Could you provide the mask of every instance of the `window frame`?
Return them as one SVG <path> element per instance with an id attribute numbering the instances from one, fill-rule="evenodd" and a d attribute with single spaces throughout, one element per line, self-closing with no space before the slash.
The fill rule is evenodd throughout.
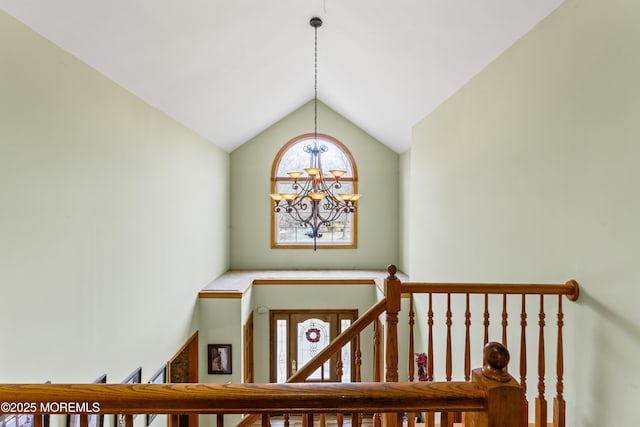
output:
<path id="1" fill-rule="evenodd" d="M 306 133 L 293 138 L 283 145 L 278 152 L 273 160 L 271 174 L 271 193 L 277 193 L 277 184 L 280 182 L 293 182 L 293 179 L 288 176 L 276 176 L 280 162 L 285 153 L 293 146 L 302 140 L 307 139 L 313 139 L 315 135 L 320 143 L 323 140 L 335 145 L 340 149 L 347 159 L 351 168 L 352 177 L 341 178 L 340 182 L 347 182 L 351 183 L 353 189 L 353 193 L 358 193 L 358 175 L 355 161 L 350 151 L 344 144 L 334 137 L 321 133 Z M 352 242 L 347 244 L 325 243 L 321 241 L 316 242 L 316 249 L 356 249 L 358 240 L 358 201 L 354 202 L 356 209 L 352 214 Z M 272 201 L 270 199 L 271 233 L 271 249 L 314 249 L 313 240 L 308 244 L 284 244 L 276 242 L 276 224 L 277 216 L 274 210 Z"/>

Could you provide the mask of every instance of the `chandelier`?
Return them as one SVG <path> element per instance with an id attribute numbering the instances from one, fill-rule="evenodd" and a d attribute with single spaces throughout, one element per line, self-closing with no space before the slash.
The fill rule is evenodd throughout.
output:
<path id="1" fill-rule="evenodd" d="M 346 174 L 345 170 L 331 169 L 328 174 L 323 170 L 321 157 L 328 149 L 327 145 L 318 145 L 317 120 L 317 89 L 318 85 L 317 38 L 317 32 L 322 23 L 321 18 L 315 17 L 310 20 L 310 24 L 314 29 L 315 36 L 314 43 L 314 124 L 313 143 L 303 147 L 304 152 L 309 154 L 309 166 L 302 171 L 290 171 L 286 173 L 293 181 L 291 192 L 271 194 L 276 215 L 287 215 L 309 231 L 304 234 L 313 239 L 314 252 L 317 248 L 317 240 L 323 236 L 323 227 L 327 228 L 344 216 L 355 212 L 357 201 L 362 195 L 351 193 L 338 193 L 342 187 L 340 178 Z"/>

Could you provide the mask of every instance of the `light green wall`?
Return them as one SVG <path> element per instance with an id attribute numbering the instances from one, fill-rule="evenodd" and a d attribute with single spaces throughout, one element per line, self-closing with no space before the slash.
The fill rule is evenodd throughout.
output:
<path id="1" fill-rule="evenodd" d="M 242 326 L 241 311 L 242 299 L 238 298 L 225 299 L 201 298 L 199 302 L 200 310 L 200 325 L 199 342 L 201 358 L 200 369 L 200 381 L 204 383 L 242 383 L 243 379 L 242 372 Z M 232 374 L 209 374 L 206 356 L 208 349 L 207 344 L 232 344 Z"/>
<path id="2" fill-rule="evenodd" d="M 564 281 L 573 277 L 582 284 L 579 303 L 566 305 L 565 391 L 568 402 L 568 426 L 637 425 L 636 403 L 640 400 L 640 370 L 636 369 L 640 353 L 640 312 L 637 308 L 639 275 L 637 259 L 640 252 L 640 199 L 638 195 L 640 147 L 640 2 L 629 0 L 567 0 L 562 6 L 415 127 L 411 154 L 412 176 L 410 185 L 414 213 L 410 225 L 412 230 L 410 272 L 411 280 L 536 281 Z M 550 399 L 555 393 L 555 368 L 551 363 L 547 384 Z"/>
<path id="3" fill-rule="evenodd" d="M 284 144 L 296 136 L 313 131 L 313 102 L 309 102 L 231 153 L 231 269 L 291 269 L 314 268 L 353 269 L 381 269 L 392 263 L 396 263 L 398 255 L 398 155 L 321 103 L 318 104 L 318 131 L 332 136 L 344 143 L 351 152 L 357 165 L 359 180 L 358 192 L 364 195 L 359 202 L 358 227 L 358 249 L 310 250 L 270 249 L 270 179 L 272 163 L 277 153 Z"/>
<path id="4" fill-rule="evenodd" d="M 137 366 L 142 366 L 144 381 L 171 356 L 198 327 L 197 291 L 228 268 L 228 213 L 222 202 L 228 200 L 228 154 L 166 117 L 117 85 L 0 11 L 0 283 L 2 307 L 0 313 L 3 347 L 0 357 L 0 382 L 89 382 L 106 372 L 110 382 L 119 382 Z"/>
<path id="5" fill-rule="evenodd" d="M 199 302 L 200 314 L 199 353 L 200 355 L 199 372 L 200 383 L 214 383 L 218 384 L 243 382 L 243 322 L 241 316 L 245 304 L 242 299 L 221 299 L 201 298 Z M 231 344 L 232 353 L 231 374 L 208 374 L 208 344 Z M 200 415 L 200 426 L 207 427 L 215 425 L 215 417 L 211 415 Z M 227 414 L 224 421 L 225 425 L 235 425 L 240 420 L 240 416 Z"/>
<path id="6" fill-rule="evenodd" d="M 398 268 L 404 272 L 410 271 L 410 245 L 411 239 L 410 226 L 412 214 L 411 205 L 411 195 L 410 191 L 411 175 L 411 151 L 409 150 L 399 156 L 399 182 L 398 186 L 399 202 L 399 211 L 398 232 L 400 237 L 399 242 Z"/>

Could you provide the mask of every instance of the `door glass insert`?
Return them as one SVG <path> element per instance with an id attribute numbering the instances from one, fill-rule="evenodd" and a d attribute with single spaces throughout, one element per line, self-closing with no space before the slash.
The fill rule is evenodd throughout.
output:
<path id="1" fill-rule="evenodd" d="M 277 366 L 277 383 L 282 383 L 286 382 L 287 378 L 287 365 L 288 361 L 287 357 L 287 321 L 283 319 L 278 319 L 276 329 L 277 327 L 277 342 L 276 346 L 277 360 L 276 362 Z"/>
<path id="2" fill-rule="evenodd" d="M 297 362 L 300 367 L 304 365 L 315 356 L 330 342 L 330 323 L 316 318 L 312 318 L 302 322 L 298 323 L 297 328 L 298 332 L 297 334 L 298 346 Z M 322 380 L 328 378 L 330 365 L 328 360 L 321 369 L 320 368 L 311 374 L 308 378 L 310 380 Z"/>
<path id="3" fill-rule="evenodd" d="M 352 363 L 351 358 L 351 342 L 346 345 L 342 347 L 341 356 L 343 367 L 343 373 L 342 377 L 341 382 L 351 382 L 351 367 Z M 351 324 L 351 319 L 341 319 L 340 330 L 341 333 L 345 331 Z"/>

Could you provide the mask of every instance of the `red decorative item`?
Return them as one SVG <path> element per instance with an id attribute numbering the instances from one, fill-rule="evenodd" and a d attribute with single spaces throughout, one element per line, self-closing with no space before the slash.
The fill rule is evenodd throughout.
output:
<path id="1" fill-rule="evenodd" d="M 418 368 L 418 380 L 421 381 L 427 381 L 427 374 L 426 369 L 427 361 L 427 357 L 425 353 L 416 353 L 416 361 Z"/>
<path id="2" fill-rule="evenodd" d="M 317 328 L 313 327 L 306 330 L 305 334 L 307 341 L 312 342 L 310 343 L 315 343 L 319 342 L 320 338 L 320 330 Z"/>

